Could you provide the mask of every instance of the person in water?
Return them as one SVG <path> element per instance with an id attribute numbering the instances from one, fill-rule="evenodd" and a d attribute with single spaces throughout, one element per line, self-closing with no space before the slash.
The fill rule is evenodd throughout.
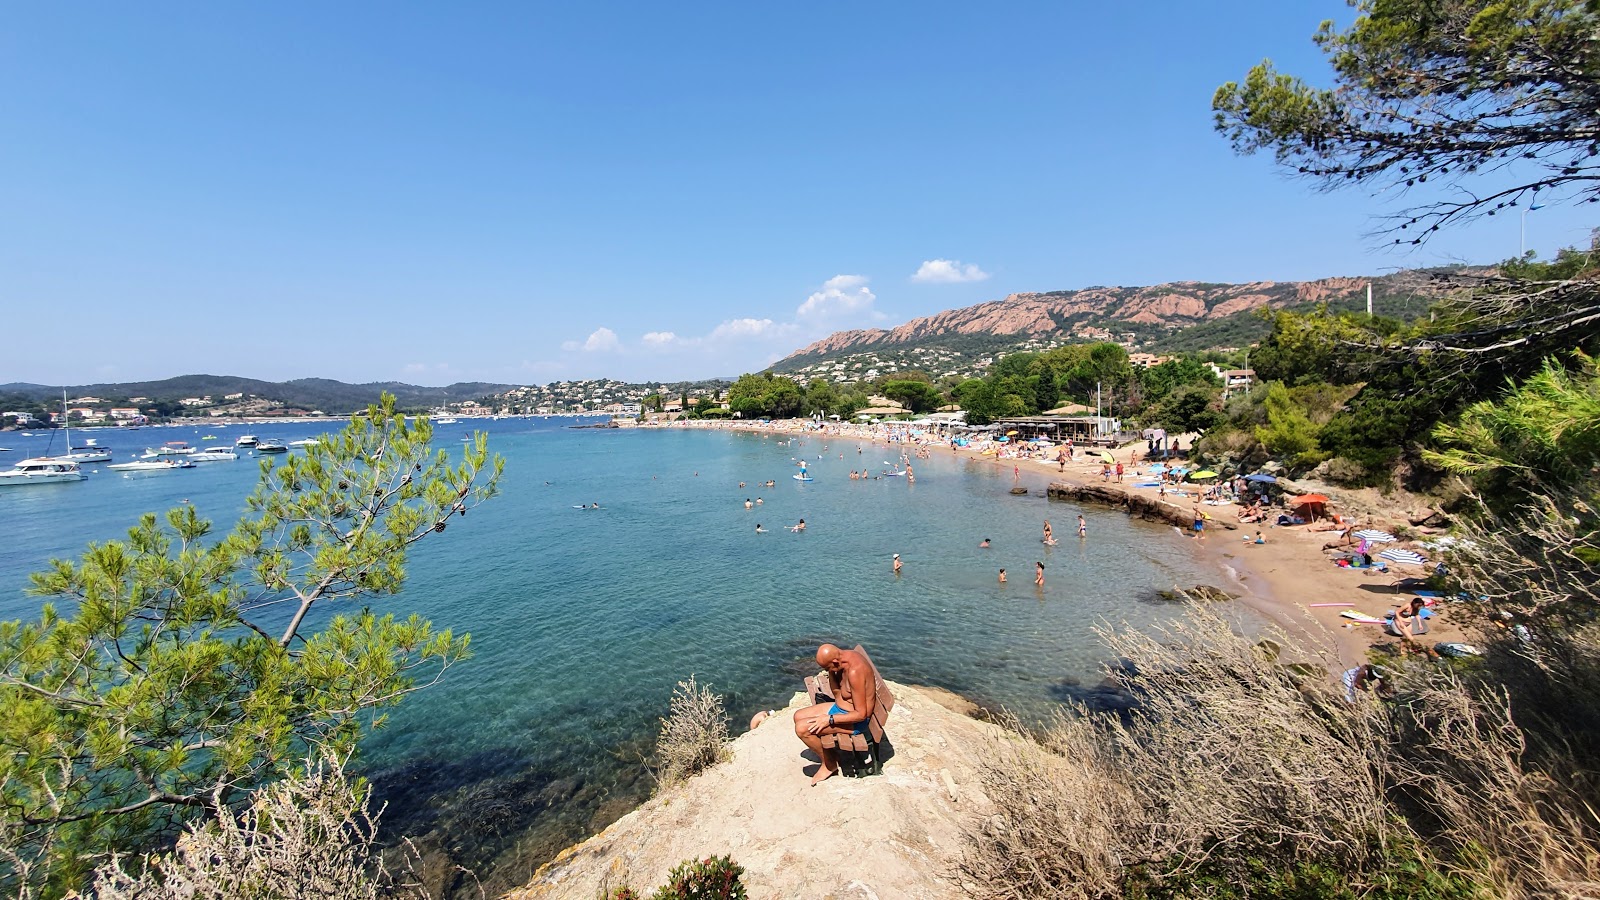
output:
<path id="1" fill-rule="evenodd" d="M 1035 582 L 1036 586 L 1044 586 L 1044 566 L 1041 560 L 1040 562 L 1036 562 L 1036 578 Z"/>
<path id="2" fill-rule="evenodd" d="M 981 548 L 991 548 L 991 539 L 986 537 L 982 540 L 978 546 Z"/>
<path id="3" fill-rule="evenodd" d="M 816 652 L 816 662 L 831 675 L 837 691 L 834 703 L 814 705 L 796 712 L 794 717 L 796 734 L 822 761 L 811 781 L 813 786 L 837 773 L 838 766 L 834 751 L 822 745 L 824 735 L 862 734 L 877 704 L 875 673 L 871 664 L 863 655 L 851 650 L 843 650 L 832 644 L 822 644 Z"/>
<path id="4" fill-rule="evenodd" d="M 998 583 L 1002 584 L 1006 583 L 1007 579 L 1006 571 L 1004 568 L 1000 568 L 998 576 Z"/>
<path id="5" fill-rule="evenodd" d="M 1043 542 L 1047 544 L 1053 542 L 1053 529 L 1048 519 L 1045 519 L 1043 526 Z"/>
<path id="6" fill-rule="evenodd" d="M 804 520 L 802 517 L 796 525 L 791 526 L 790 530 L 794 532 L 800 532 L 805 530 L 806 525 Z"/>
<path id="7" fill-rule="evenodd" d="M 755 533 L 766 533 L 766 531 L 759 522 L 755 526 Z"/>
<path id="8" fill-rule="evenodd" d="M 902 570 L 902 565 L 900 556 L 897 552 L 893 557 L 892 567 L 895 575 L 900 575 Z"/>
<path id="9" fill-rule="evenodd" d="M 1080 538 L 1086 537 L 1087 532 L 1086 521 L 1083 515 L 1079 514 L 1077 517 L 1077 533 Z"/>

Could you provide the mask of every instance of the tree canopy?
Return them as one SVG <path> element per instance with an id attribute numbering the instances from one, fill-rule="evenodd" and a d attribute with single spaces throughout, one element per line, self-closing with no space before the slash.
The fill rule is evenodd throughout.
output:
<path id="1" fill-rule="evenodd" d="M 468 639 L 419 619 L 375 612 L 367 604 L 402 589 L 408 550 L 494 494 L 504 461 L 488 454 L 484 435 L 465 447 L 459 465 L 429 448 L 432 430 L 425 418 L 409 423 L 388 395 L 340 433 L 279 462 L 265 460 L 245 517 L 220 539 L 192 505 L 142 517 L 125 540 L 93 544 L 78 561 L 58 560 L 33 577 L 32 593 L 51 599 L 36 622 L 0 622 L 0 848 L 0 885 L 35 879 L 59 893 L 74 887 L 106 852 L 139 850 L 186 818 L 225 810 L 249 789 L 279 777 L 311 755 L 347 756 L 364 727 L 382 724 L 373 714 L 437 679 L 468 654 Z"/>
<path id="2" fill-rule="evenodd" d="M 1333 66 L 1333 88 L 1314 88 L 1299 77 L 1279 73 L 1268 59 L 1250 70 L 1244 81 L 1223 84 L 1213 98 L 1216 126 L 1240 153 L 1272 151 L 1279 163 L 1330 186 L 1367 183 L 1387 187 L 1452 186 L 1456 190 L 1407 210 L 1392 223 L 1393 241 L 1419 244 L 1444 225 L 1532 202 L 1600 201 L 1600 136 L 1595 113 L 1600 92 L 1600 8 L 1590 0 L 1357 0 L 1358 17 L 1345 31 L 1325 21 L 1313 38 Z"/>

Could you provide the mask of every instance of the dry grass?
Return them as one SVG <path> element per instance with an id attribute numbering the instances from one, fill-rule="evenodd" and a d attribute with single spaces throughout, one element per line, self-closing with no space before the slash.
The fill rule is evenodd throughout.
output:
<path id="1" fill-rule="evenodd" d="M 1198 604 L 1184 621 L 1153 637 L 1121 629 L 1101 635 L 1123 662 L 1109 672 L 1140 704 L 1126 719 L 1076 710 L 1030 738 L 1016 732 L 986 750 L 982 784 L 997 812 L 970 825 L 960 875 L 985 898 L 1123 898 L 1131 880 L 1180 889 L 1202 869 L 1209 886 L 1222 879 L 1247 897 L 1260 874 L 1314 867 L 1333 871 L 1358 894 L 1378 884 L 1393 894 L 1396 866 L 1424 855 L 1419 871 L 1443 873 L 1497 898 L 1600 897 L 1600 854 L 1586 777 L 1563 783 L 1525 765 L 1523 733 L 1512 720 L 1504 695 L 1477 689 L 1433 668 L 1410 676 L 1396 703 L 1347 703 L 1333 691 L 1326 661 L 1281 633 L 1270 635 L 1282 654 L 1265 652 L 1232 632 L 1225 620 Z M 1574 760 L 1550 756 L 1556 771 L 1582 772 Z"/>
<path id="2" fill-rule="evenodd" d="M 249 808 L 239 819 L 225 813 L 212 822 L 192 825 L 180 838 L 173 852 L 153 858 L 136 876 L 123 867 L 125 858 L 115 858 L 97 870 L 92 895 L 99 900 L 263 900 L 292 897 L 301 900 L 378 900 L 382 898 L 427 898 L 427 894 L 408 877 L 394 878 L 378 861 L 376 842 L 379 814 L 369 811 L 370 787 L 353 785 L 337 760 L 310 765 L 305 775 L 292 777 L 257 791 Z"/>
<path id="3" fill-rule="evenodd" d="M 668 717 L 662 719 L 652 770 L 660 789 L 670 788 L 728 758 L 729 724 L 722 698 L 712 693 L 709 686 L 699 686 L 692 674 L 686 682 L 679 682 L 675 688 Z"/>

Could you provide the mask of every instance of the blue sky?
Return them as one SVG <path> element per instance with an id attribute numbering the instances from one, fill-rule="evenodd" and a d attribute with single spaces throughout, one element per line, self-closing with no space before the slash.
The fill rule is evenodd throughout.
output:
<path id="1" fill-rule="evenodd" d="M 673 380 L 750 372 L 837 328 L 881 326 L 1018 292 L 1178 281 L 1294 280 L 1459 261 L 1492 262 L 1517 253 L 1520 218 L 1504 216 L 1443 233 L 1418 252 L 1397 255 L 1367 233 L 1398 201 L 1351 190 L 1327 195 L 1276 170 L 1268 157 L 1237 158 L 1211 127 L 1211 92 L 1269 55 L 1285 70 L 1322 80 L 1327 69 L 1309 39 L 1322 17 L 1349 20 L 1344 2 L 905 4 L 642 3 L 27 4 L 10 7 L 0 41 L 0 304 L 9 314 L 0 382 L 81 383 L 159 378 L 198 372 L 280 379 L 543 382 L 590 377 Z M 1550 207 L 1527 216 L 1528 246 L 1544 254 L 1585 240 L 1593 220 L 1581 209 Z"/>

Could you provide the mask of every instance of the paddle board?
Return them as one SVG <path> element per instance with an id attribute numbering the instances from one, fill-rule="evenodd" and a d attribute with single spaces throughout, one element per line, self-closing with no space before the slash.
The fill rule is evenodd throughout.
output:
<path id="1" fill-rule="evenodd" d="M 815 481 L 813 477 L 796 474 L 792 476 L 795 480 L 805 482 Z"/>
<path id="2" fill-rule="evenodd" d="M 1362 624 L 1384 624 L 1387 620 L 1375 617 L 1351 610 L 1347 610 L 1340 613 L 1341 617 L 1347 618 Z"/>

